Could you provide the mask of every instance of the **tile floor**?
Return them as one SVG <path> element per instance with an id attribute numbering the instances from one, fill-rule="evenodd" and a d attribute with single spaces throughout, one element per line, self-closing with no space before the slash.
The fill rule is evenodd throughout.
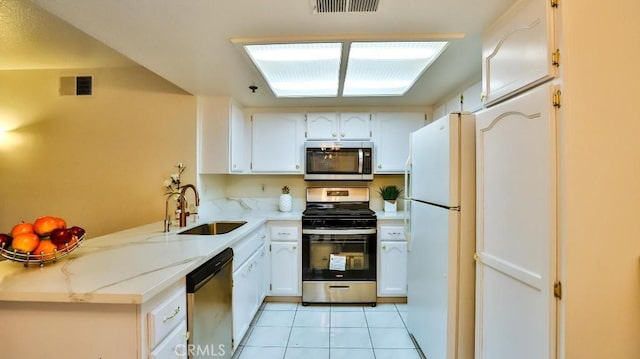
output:
<path id="1" fill-rule="evenodd" d="M 364 305 L 310 305 L 305 307 L 297 303 L 280 303 L 270 302 L 263 305 L 234 355 L 238 359 L 345 359 L 421 359 L 406 329 L 406 304 L 379 304 L 375 307 Z"/>

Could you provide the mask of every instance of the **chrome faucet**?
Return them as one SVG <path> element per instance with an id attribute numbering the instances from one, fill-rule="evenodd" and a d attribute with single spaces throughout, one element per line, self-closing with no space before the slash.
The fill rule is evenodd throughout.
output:
<path id="1" fill-rule="evenodd" d="M 195 186 L 191 184 L 188 184 L 183 186 L 179 196 L 178 200 L 180 204 L 179 223 L 179 227 L 185 227 L 187 218 L 190 214 L 185 207 L 187 202 L 185 196 L 186 190 L 190 188 L 193 190 L 195 198 L 195 207 L 199 206 L 200 199 L 199 194 Z"/>

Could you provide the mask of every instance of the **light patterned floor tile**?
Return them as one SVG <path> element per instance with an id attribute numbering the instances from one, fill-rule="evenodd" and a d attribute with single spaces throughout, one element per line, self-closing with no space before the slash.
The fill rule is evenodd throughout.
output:
<path id="1" fill-rule="evenodd" d="M 284 359 L 330 359 L 329 348 L 297 348 L 289 347 L 286 351 Z"/>
<path id="2" fill-rule="evenodd" d="M 367 323 L 364 312 L 360 311 L 361 312 L 335 312 L 331 313 L 331 327 L 367 327 Z"/>
<path id="3" fill-rule="evenodd" d="M 297 311 L 295 317 L 293 324 L 294 327 L 329 327 L 330 323 L 331 313 L 329 312 L 311 311 Z"/>
<path id="4" fill-rule="evenodd" d="M 289 311 L 295 311 L 297 308 L 297 303 L 281 302 L 267 302 L 262 310 L 267 311 L 276 311 L 280 310 Z"/>
<path id="5" fill-rule="evenodd" d="M 373 328 L 404 328 L 405 326 L 399 313 L 400 312 L 365 312 L 368 327 Z"/>
<path id="6" fill-rule="evenodd" d="M 271 311 L 263 311 L 259 319 L 256 323 L 256 327 L 271 326 L 286 326 L 290 327 L 293 323 L 296 311 L 273 310 Z"/>
<path id="7" fill-rule="evenodd" d="M 372 348 L 371 340 L 369 334 L 369 330 L 366 328 L 331 328 L 330 347 L 333 348 Z"/>
<path id="8" fill-rule="evenodd" d="M 256 325 L 253 329 L 245 345 L 247 347 L 251 346 L 272 347 L 286 347 L 291 329 L 290 327 L 257 327 Z"/>
<path id="9" fill-rule="evenodd" d="M 284 356 L 286 348 L 284 347 L 244 347 L 242 351 L 238 357 L 238 359 L 282 359 Z"/>
<path id="10" fill-rule="evenodd" d="M 421 359 L 421 358 L 416 349 L 374 349 L 376 359 Z"/>
<path id="11" fill-rule="evenodd" d="M 329 339 L 330 329 L 328 328 L 300 327 L 292 327 L 288 347 L 295 347 L 318 348 L 329 348 L 330 343 Z"/>
<path id="12" fill-rule="evenodd" d="M 330 348 L 330 358 L 333 359 L 376 359 L 373 349 L 353 348 Z"/>
<path id="13" fill-rule="evenodd" d="M 410 349 L 415 348 L 414 344 L 405 328 L 369 328 L 372 342 L 374 348 L 406 348 Z"/>

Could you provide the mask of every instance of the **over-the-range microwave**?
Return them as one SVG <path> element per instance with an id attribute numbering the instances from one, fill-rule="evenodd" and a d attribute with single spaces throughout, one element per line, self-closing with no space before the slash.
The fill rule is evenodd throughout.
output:
<path id="1" fill-rule="evenodd" d="M 361 141 L 343 141 L 339 142 L 323 141 L 307 141 L 305 144 L 305 169 L 304 180 L 353 180 L 368 181 L 373 180 L 373 173 L 372 169 L 373 157 L 373 142 Z"/>

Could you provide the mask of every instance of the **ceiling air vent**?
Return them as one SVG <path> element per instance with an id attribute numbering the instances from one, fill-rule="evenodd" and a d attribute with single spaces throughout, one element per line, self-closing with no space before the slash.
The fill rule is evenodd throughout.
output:
<path id="1" fill-rule="evenodd" d="M 373 12 L 377 11 L 379 0 L 310 0 L 313 13 L 336 13 L 359 12 Z"/>

